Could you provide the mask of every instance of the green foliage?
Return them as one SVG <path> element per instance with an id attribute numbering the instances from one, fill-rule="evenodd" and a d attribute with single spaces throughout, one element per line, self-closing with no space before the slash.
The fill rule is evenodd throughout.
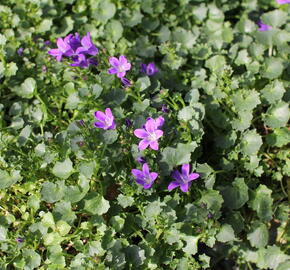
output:
<path id="1" fill-rule="evenodd" d="M 264 269 L 289 270 L 289 178 L 290 173 L 289 150 L 289 52 L 289 5 L 278 5 L 275 1 L 177 0 L 99 0 L 29 1 L 2 0 L 0 6 L 0 255 L 0 269 L 71 269 L 75 270 L 100 269 L 178 269 Z M 57 39 L 77 32 L 82 36 L 89 32 L 98 50 L 96 67 L 84 68 L 72 67 L 65 56 L 60 63 L 47 54 L 48 50 L 55 48 Z M 155 118 L 164 116 L 163 135 L 159 141 L 159 150 L 138 150 L 139 139 L 134 136 L 134 129 L 142 127 L 148 117 Z M 187 162 L 191 171 L 201 176 L 190 184 L 189 192 L 184 193 L 178 188 L 168 192 L 168 185 L 173 180 L 172 173 Z M 108 57 L 125 55 L 133 67 L 125 76 L 131 81 L 131 87 L 124 87 L 117 76 L 108 74 Z M 133 168 L 141 169 L 142 165 L 135 160 L 142 155 L 152 171 L 157 172 L 158 176 L 151 188 L 146 190 L 136 182 L 131 172 Z M 102 130 L 94 127 L 94 112 L 111 108 L 116 122 L 116 130 Z M 148 76 L 140 72 L 140 64 L 154 62 L 159 71 L 154 76 Z M 260 20 L 273 27 L 267 31 L 259 31 L 256 22 Z"/>

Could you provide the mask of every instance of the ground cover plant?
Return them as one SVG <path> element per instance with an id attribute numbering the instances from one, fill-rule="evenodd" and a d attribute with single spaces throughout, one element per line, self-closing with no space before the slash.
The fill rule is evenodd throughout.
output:
<path id="1" fill-rule="evenodd" d="M 0 269 L 180 269 L 270 269 L 285 270 L 290 269 L 288 216 L 290 192 L 289 129 L 290 67 L 289 63 L 290 47 L 290 0 L 246 0 L 238 1 L 216 0 L 88 0 L 2 0 L 0 6 Z"/>

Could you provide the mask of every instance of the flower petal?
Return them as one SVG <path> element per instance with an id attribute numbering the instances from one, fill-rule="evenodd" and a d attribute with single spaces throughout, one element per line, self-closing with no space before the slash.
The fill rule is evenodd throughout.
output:
<path id="1" fill-rule="evenodd" d="M 152 182 L 156 180 L 155 179 L 158 177 L 158 173 L 154 172 L 152 172 L 151 174 L 150 172 L 150 177 L 152 180 Z"/>
<path id="2" fill-rule="evenodd" d="M 116 74 L 118 71 L 118 69 L 114 67 L 108 69 L 108 74 Z"/>
<path id="3" fill-rule="evenodd" d="M 163 125 L 165 121 L 163 117 L 161 116 L 156 119 L 155 120 L 156 126 L 157 128 L 161 128 Z"/>
<path id="4" fill-rule="evenodd" d="M 149 167 L 147 163 L 144 163 L 142 167 L 143 173 L 143 175 L 148 177 L 149 175 L 150 177 L 149 172 Z"/>
<path id="5" fill-rule="evenodd" d="M 123 70 L 127 71 L 131 69 L 131 64 L 129 63 L 124 64 L 122 65 L 123 69 Z"/>
<path id="6" fill-rule="evenodd" d="M 155 135 L 157 140 L 158 139 L 161 137 L 162 137 L 163 133 L 163 131 L 161 130 L 155 130 Z"/>
<path id="7" fill-rule="evenodd" d="M 183 164 L 182 167 L 181 172 L 182 170 L 182 175 L 183 175 L 185 179 L 187 179 L 189 174 L 190 165 L 188 164 Z"/>
<path id="8" fill-rule="evenodd" d="M 171 175 L 173 178 L 180 182 L 184 182 L 182 180 L 182 178 L 179 171 L 177 170 L 175 170 Z"/>
<path id="9" fill-rule="evenodd" d="M 108 129 L 116 129 L 116 124 L 114 120 L 112 123 L 113 124 L 109 126 Z"/>
<path id="10" fill-rule="evenodd" d="M 118 67 L 119 65 L 119 60 L 115 57 L 110 57 L 109 60 L 110 64 L 114 67 Z"/>
<path id="11" fill-rule="evenodd" d="M 113 116 L 112 112 L 110 108 L 106 108 L 105 111 L 106 116 L 110 118 L 113 118 Z"/>
<path id="12" fill-rule="evenodd" d="M 179 186 L 180 184 L 178 182 L 174 181 L 172 182 L 168 185 L 168 190 L 170 191 Z"/>
<path id="13" fill-rule="evenodd" d="M 141 149 L 141 151 L 147 148 L 150 143 L 148 140 L 144 139 L 140 141 L 138 147 L 140 151 Z"/>
<path id="14" fill-rule="evenodd" d="M 99 120 L 104 122 L 106 119 L 106 115 L 101 111 L 96 111 L 95 113 L 95 117 Z"/>
<path id="15" fill-rule="evenodd" d="M 119 58 L 119 63 L 122 65 L 126 64 L 128 61 L 124 55 L 121 55 Z"/>
<path id="16" fill-rule="evenodd" d="M 132 169 L 131 172 L 135 177 L 139 178 L 143 178 L 143 172 L 140 170 L 136 169 Z"/>
<path id="17" fill-rule="evenodd" d="M 49 54 L 53 56 L 61 55 L 63 53 L 58 49 L 52 49 L 48 51 L 48 55 Z"/>
<path id="18" fill-rule="evenodd" d="M 147 120 L 147 121 L 145 125 L 146 130 L 150 133 L 153 133 L 155 129 L 155 123 L 154 119 L 151 119 Z"/>
<path id="19" fill-rule="evenodd" d="M 200 177 L 201 176 L 197 173 L 191 173 L 188 178 L 190 181 L 194 180 Z"/>
<path id="20" fill-rule="evenodd" d="M 148 189 L 152 187 L 153 182 L 149 184 L 145 184 L 143 185 L 144 189 Z"/>
<path id="21" fill-rule="evenodd" d="M 158 142 L 156 141 L 151 141 L 150 144 L 150 148 L 154 150 L 158 150 L 159 149 Z"/>
<path id="22" fill-rule="evenodd" d="M 148 133 L 143 129 L 137 129 L 134 131 L 134 135 L 139 138 L 143 139 L 148 137 Z"/>
<path id="23" fill-rule="evenodd" d="M 182 183 L 184 184 L 180 184 L 180 188 L 183 192 L 187 192 L 189 188 L 189 184 L 187 183 Z"/>
<path id="24" fill-rule="evenodd" d="M 101 122 L 95 122 L 94 125 L 97 129 L 98 128 L 106 129 L 106 127 L 105 123 Z"/>
<path id="25" fill-rule="evenodd" d="M 118 78 L 121 78 L 125 76 L 126 74 L 126 72 L 118 72 L 117 75 Z"/>

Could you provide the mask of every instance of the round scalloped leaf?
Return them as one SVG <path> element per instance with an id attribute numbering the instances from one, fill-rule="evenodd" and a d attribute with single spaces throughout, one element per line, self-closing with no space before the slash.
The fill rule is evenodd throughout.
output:
<path id="1" fill-rule="evenodd" d="M 233 241 L 235 238 L 234 230 L 233 230 L 232 226 L 228 224 L 224 224 L 219 232 L 216 236 L 217 240 L 220 242 L 225 243 L 231 241 Z"/>
<path id="2" fill-rule="evenodd" d="M 282 59 L 278 58 L 270 57 L 272 58 L 267 58 L 265 59 L 265 63 L 263 75 L 265 78 L 272 79 L 278 78 L 282 73 L 284 68 Z"/>
<path id="3" fill-rule="evenodd" d="M 268 242 L 269 235 L 267 226 L 265 224 L 261 223 L 257 223 L 251 226 L 252 228 L 251 232 L 247 235 L 247 239 L 249 240 L 252 247 L 260 248 L 266 246 Z"/>
<path id="4" fill-rule="evenodd" d="M 63 179 L 67 179 L 74 171 L 71 160 L 68 158 L 63 161 L 59 162 L 58 163 L 57 161 L 52 170 L 52 172 L 55 176 Z"/>
<path id="5" fill-rule="evenodd" d="M 274 105 L 273 105 L 269 108 L 264 116 L 264 120 L 266 125 L 273 128 L 278 128 L 286 126 L 286 125 L 289 120 L 290 114 L 289 107 L 288 103 L 282 102 L 279 103 Z"/>
<path id="6" fill-rule="evenodd" d="M 110 206 L 109 202 L 103 198 L 104 197 L 95 192 L 92 192 L 85 197 L 84 202 L 85 202 L 84 209 L 85 210 L 90 213 L 96 215 L 100 215 L 104 214 L 109 210 Z"/>
<path id="7" fill-rule="evenodd" d="M 249 130 L 245 132 L 241 140 L 241 149 L 242 153 L 249 156 L 254 154 L 257 153 L 261 146 L 263 142 L 261 136 L 258 134 L 257 134 L 256 130 Z"/>
<path id="8" fill-rule="evenodd" d="M 263 185 L 260 184 L 256 191 L 255 192 L 253 200 L 249 202 L 250 207 L 257 212 L 257 214 L 261 221 L 270 221 L 272 218 L 272 214 L 273 214 L 272 210 L 273 200 L 271 196 L 272 190 Z"/>
<path id="9" fill-rule="evenodd" d="M 271 104 L 272 104 L 282 99 L 283 96 L 285 92 L 285 90 L 284 86 L 282 82 L 278 80 L 276 80 L 271 83 L 265 86 L 261 91 L 262 97 L 266 100 Z"/>
<path id="10" fill-rule="evenodd" d="M 281 10 L 277 9 L 274 10 L 263 14 L 261 18 L 264 24 L 270 25 L 274 27 L 279 27 L 284 24 L 286 23 L 288 15 L 287 14 L 287 13 Z"/>

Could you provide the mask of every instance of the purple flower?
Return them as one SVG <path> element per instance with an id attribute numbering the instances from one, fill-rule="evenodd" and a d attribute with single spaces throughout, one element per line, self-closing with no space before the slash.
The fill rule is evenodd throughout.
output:
<path id="1" fill-rule="evenodd" d="M 161 110 L 163 113 L 169 113 L 169 109 L 166 104 L 163 104 Z"/>
<path id="2" fill-rule="evenodd" d="M 77 122 L 80 127 L 86 126 L 85 125 L 85 121 L 82 119 Z"/>
<path id="3" fill-rule="evenodd" d="M 95 127 L 104 129 L 105 130 L 111 129 L 115 129 L 116 127 L 115 121 L 110 108 L 106 108 L 104 113 L 101 111 L 96 111 L 95 114 L 96 119 L 97 117 L 98 122 L 95 122 L 94 125 Z"/>
<path id="4" fill-rule="evenodd" d="M 85 58 L 87 57 L 83 54 L 78 54 L 80 55 L 77 55 L 73 57 L 72 56 L 73 64 L 72 62 L 71 66 L 78 66 L 83 68 L 87 68 L 91 65 L 96 65 L 98 64 L 97 60 L 96 60 L 93 58 Z"/>
<path id="5" fill-rule="evenodd" d="M 261 20 L 257 22 L 258 26 L 259 26 L 258 31 L 262 31 L 261 32 L 270 30 L 271 28 L 272 30 L 272 26 L 265 24 L 261 21 Z"/>
<path id="6" fill-rule="evenodd" d="M 24 241 L 24 239 L 20 237 L 16 238 L 16 241 L 19 243 L 23 243 Z"/>
<path id="7" fill-rule="evenodd" d="M 146 163 L 146 161 L 145 157 L 141 157 L 143 156 L 139 157 L 138 156 L 137 161 L 138 163 L 142 164 Z"/>
<path id="8" fill-rule="evenodd" d="M 68 57 L 73 55 L 74 53 L 74 52 L 70 45 L 68 44 L 69 40 L 69 36 L 68 36 L 63 40 L 62 38 L 58 38 L 57 40 L 57 44 L 58 48 L 56 49 L 52 49 L 48 51 L 48 55 L 49 54 L 55 57 L 58 62 L 60 62 L 61 61 L 63 56 L 67 56 Z"/>
<path id="9" fill-rule="evenodd" d="M 121 55 L 119 58 L 119 59 L 115 57 L 111 57 L 110 56 L 109 61 L 112 66 L 112 67 L 108 69 L 108 73 L 111 74 L 117 74 L 117 77 L 121 78 L 125 76 L 127 71 L 131 69 L 131 65 L 128 61 L 125 56 Z"/>
<path id="10" fill-rule="evenodd" d="M 20 47 L 17 51 L 17 53 L 19 56 L 23 56 L 23 54 L 24 48 Z"/>
<path id="11" fill-rule="evenodd" d="M 132 121 L 128 118 L 125 119 L 125 124 L 128 128 L 132 126 L 133 122 L 132 124 Z"/>
<path id="12" fill-rule="evenodd" d="M 189 173 L 190 165 L 188 164 L 183 164 L 182 166 L 181 173 L 177 170 L 176 170 L 172 173 L 172 177 L 176 180 L 174 181 L 173 181 L 169 184 L 168 189 L 170 191 L 175 188 L 179 186 L 180 186 L 180 188 L 183 192 L 187 192 L 191 184 L 191 180 L 192 181 L 198 178 L 199 178 L 199 174 L 195 173 Z"/>
<path id="13" fill-rule="evenodd" d="M 142 139 L 139 144 L 138 148 L 140 149 L 138 150 L 143 150 L 150 146 L 150 148 L 154 150 L 158 150 L 159 146 L 158 145 L 158 139 L 163 135 L 163 131 L 159 129 L 163 124 L 164 122 L 164 117 L 160 117 L 155 120 L 152 118 L 148 118 L 147 121 L 143 127 L 143 129 L 136 129 L 133 134 L 137 137 Z"/>
<path id="14" fill-rule="evenodd" d="M 44 65 L 42 65 L 42 72 L 46 72 L 47 71 L 47 67 Z"/>
<path id="15" fill-rule="evenodd" d="M 122 76 L 121 81 L 124 87 L 127 87 L 131 85 L 131 84 L 130 80 L 124 77 L 123 78 Z"/>
<path id="16" fill-rule="evenodd" d="M 290 0 L 277 0 L 275 1 L 279 4 L 286 4 L 290 3 Z"/>
<path id="17" fill-rule="evenodd" d="M 141 72 L 145 73 L 147 76 L 151 76 L 155 74 L 157 71 L 158 73 L 158 69 L 156 68 L 154 63 L 152 62 L 147 65 L 143 63 L 141 65 Z"/>
<path id="18" fill-rule="evenodd" d="M 142 169 L 143 170 L 132 169 L 132 173 L 136 178 L 136 182 L 141 185 L 146 189 L 148 189 L 150 188 L 157 177 L 159 173 L 153 172 L 150 173 L 149 168 L 147 163 L 144 163 Z"/>
<path id="19" fill-rule="evenodd" d="M 90 32 L 88 32 L 87 35 L 82 38 L 81 43 L 81 47 L 78 47 L 76 51 L 77 54 L 81 54 L 80 53 L 84 54 L 88 54 L 93 56 L 97 55 L 98 51 L 97 47 L 94 45 L 92 41 L 90 36 Z"/>
<path id="20" fill-rule="evenodd" d="M 52 43 L 48 40 L 43 42 L 45 43 L 43 44 L 46 46 L 48 46 Z"/>

